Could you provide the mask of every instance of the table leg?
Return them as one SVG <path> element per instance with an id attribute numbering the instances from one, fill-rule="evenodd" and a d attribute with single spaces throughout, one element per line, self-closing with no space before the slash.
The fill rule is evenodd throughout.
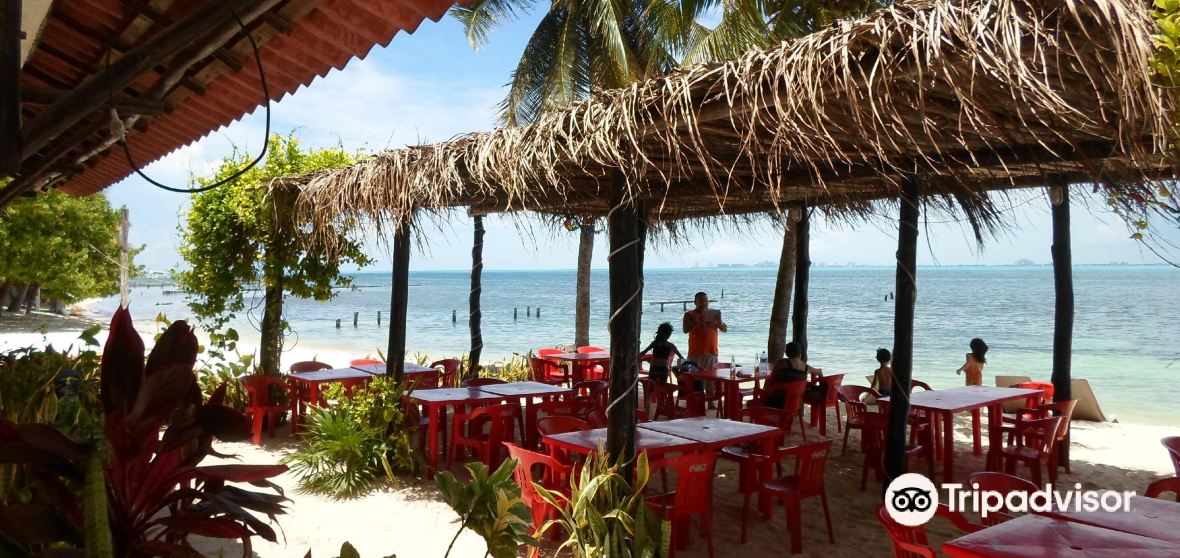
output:
<path id="1" fill-rule="evenodd" d="M 981 446 L 981 430 L 980 426 L 981 416 L 981 410 L 977 408 L 971 411 L 972 419 L 973 451 L 974 455 L 977 456 L 981 455 L 982 451 Z"/>
<path id="2" fill-rule="evenodd" d="M 943 421 L 943 433 L 944 439 L 943 443 L 944 447 L 944 482 L 949 483 L 953 482 L 954 466 L 954 440 L 953 413 L 946 412 L 941 414 Z"/>
<path id="3" fill-rule="evenodd" d="M 301 417 L 301 402 L 299 396 L 299 392 L 298 383 L 294 380 L 288 379 L 288 387 L 291 409 L 290 414 L 291 432 L 294 437 L 298 432 L 298 423 Z"/>
<path id="4" fill-rule="evenodd" d="M 442 419 L 441 407 L 438 405 L 427 405 L 427 411 L 429 416 L 428 437 L 428 447 L 426 459 L 427 463 L 427 472 L 428 478 L 433 479 L 439 463 L 439 444 L 438 429 Z"/>
<path id="5" fill-rule="evenodd" d="M 740 409 L 741 398 L 739 382 L 726 382 L 725 403 L 724 408 L 725 418 L 732 419 L 736 416 Z"/>
<path id="6" fill-rule="evenodd" d="M 1002 405 L 998 404 L 988 405 L 988 413 L 987 417 L 988 423 L 988 441 L 989 445 L 988 449 L 989 457 L 991 456 L 992 452 L 997 451 L 1003 446 L 1002 417 Z M 987 459 L 985 463 L 991 463 L 991 459 Z"/>

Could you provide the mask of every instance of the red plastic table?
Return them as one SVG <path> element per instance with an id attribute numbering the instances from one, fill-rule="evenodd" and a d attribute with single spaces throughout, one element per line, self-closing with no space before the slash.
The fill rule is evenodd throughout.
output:
<path id="1" fill-rule="evenodd" d="M 715 383 L 724 396 L 724 403 L 722 411 L 724 418 L 733 418 L 741 409 L 742 405 L 741 384 L 749 382 L 768 379 L 768 375 L 753 376 L 752 371 L 735 371 L 734 376 L 730 376 L 731 369 L 727 368 L 720 369 L 708 369 L 681 373 L 681 377 L 686 376 L 702 381 Z"/>
<path id="2" fill-rule="evenodd" d="M 952 558 L 1057 558 L 1062 557 L 1085 558 L 1159 558 L 1180 556 L 1180 544 L 1064 520 L 1029 514 L 950 541 L 942 546 L 941 552 Z"/>
<path id="3" fill-rule="evenodd" d="M 596 353 L 562 353 L 550 355 L 544 358 L 556 361 L 560 363 L 569 363 L 571 366 L 571 371 L 572 383 L 576 383 L 586 380 L 586 371 L 597 365 L 601 365 L 605 368 L 609 368 L 610 354 L 606 352 L 598 352 Z"/>
<path id="4" fill-rule="evenodd" d="M 607 428 L 550 435 L 543 435 L 542 439 L 555 457 L 562 451 L 575 454 L 588 455 L 596 452 L 607 444 Z M 699 442 L 651 430 L 637 428 L 635 432 L 635 452 L 647 452 L 650 459 L 669 453 L 691 453 L 702 447 Z"/>
<path id="5" fill-rule="evenodd" d="M 353 369 L 360 370 L 375 375 L 383 375 L 387 374 L 387 364 L 367 364 L 363 365 L 352 366 Z M 435 368 L 431 368 L 407 361 L 404 364 L 404 373 L 408 375 L 411 374 L 422 374 L 439 371 Z"/>
<path id="6" fill-rule="evenodd" d="M 293 434 L 297 433 L 299 420 L 308 405 L 323 406 L 320 390 L 322 385 L 328 383 L 343 382 L 351 380 L 366 381 L 372 378 L 371 374 L 351 368 L 344 368 L 302 372 L 290 373 L 286 375 L 287 383 L 290 395 L 291 409 L 291 425 Z M 307 393 L 307 397 L 300 397 L 301 392 Z"/>
<path id="7" fill-rule="evenodd" d="M 414 390 L 407 396 L 413 401 L 425 408 L 425 414 L 428 418 L 427 475 L 432 479 L 437 469 L 440 455 L 439 446 L 439 425 L 445 425 L 445 409 L 449 406 L 463 405 L 476 403 L 481 404 L 489 404 L 507 400 L 512 398 L 485 391 L 481 388 L 464 388 L 423 389 Z"/>
<path id="8" fill-rule="evenodd" d="M 707 449 L 715 451 L 725 447 L 748 442 L 763 442 L 765 455 L 771 453 L 778 438 L 783 435 L 783 431 L 775 427 L 708 417 L 693 417 L 673 420 L 643 423 L 638 425 L 637 429 L 658 432 L 698 442 Z"/>
<path id="9" fill-rule="evenodd" d="M 943 419 L 943 448 L 944 482 L 953 482 L 954 444 L 953 416 L 957 413 L 987 408 L 989 451 L 998 451 L 1002 446 L 1002 404 L 1007 401 L 1021 399 L 1040 393 L 1038 390 L 981 386 L 967 386 L 941 390 L 917 391 L 910 394 L 910 409 L 922 409 Z M 977 456 L 980 452 L 980 438 L 974 437 L 974 450 Z M 883 403 L 889 402 L 890 397 L 883 397 L 877 400 Z"/>
<path id="10" fill-rule="evenodd" d="M 500 384 L 495 384 L 480 386 L 481 391 L 488 392 L 523 401 L 525 410 L 525 420 L 523 436 L 527 448 L 536 448 L 537 434 L 535 426 L 537 410 L 535 406 L 536 400 L 547 401 L 575 393 L 570 389 L 531 381 Z"/>
<path id="11" fill-rule="evenodd" d="M 1180 503 L 1134 495 L 1130 500 L 1130 511 L 1054 511 L 1041 514 L 1046 516 L 1069 521 L 1176 543 L 1180 543 Z"/>

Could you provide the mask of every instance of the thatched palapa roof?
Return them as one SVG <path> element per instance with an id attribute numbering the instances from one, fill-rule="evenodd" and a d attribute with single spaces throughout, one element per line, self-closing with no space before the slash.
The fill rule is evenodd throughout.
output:
<path id="1" fill-rule="evenodd" d="M 468 207 L 474 212 L 536 211 L 572 215 L 605 215 L 619 191 L 614 178 L 620 170 L 626 177 L 626 198 L 644 203 L 652 220 L 779 211 L 796 202 L 837 207 L 897 196 L 902 180 L 919 180 L 925 193 L 975 197 L 988 190 L 1044 185 L 1049 174 L 1131 190 L 1172 174 L 1163 155 L 1173 103 L 1151 80 L 1152 24 L 1145 1 L 1133 0 L 928 0 L 904 3 L 732 61 L 691 67 L 663 78 L 604 93 L 548 115 L 532 125 L 464 135 L 442 143 L 387 151 L 349 167 L 294 179 L 302 188 L 300 207 L 320 226 L 346 217 L 387 225 L 401 222 L 419 208 Z"/>

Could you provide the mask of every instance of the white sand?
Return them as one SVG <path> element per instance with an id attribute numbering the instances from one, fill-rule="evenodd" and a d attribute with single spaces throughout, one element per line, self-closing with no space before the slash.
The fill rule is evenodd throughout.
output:
<path id="1" fill-rule="evenodd" d="M 276 478 L 292 500 L 288 514 L 279 518 L 284 537 L 277 543 L 255 540 L 253 553 L 260 557 L 301 557 L 310 549 L 316 557 L 334 557 L 343 541 L 349 541 L 367 558 L 396 554 L 402 558 L 423 556 L 441 558 L 457 529 L 457 515 L 439 499 L 431 481 L 408 479 L 399 487 L 381 490 L 355 500 L 337 501 L 298 492 L 296 479 L 289 473 Z M 1072 473 L 1058 479 L 1068 489 L 1076 482 L 1087 488 L 1142 491 L 1152 480 L 1172 475 L 1171 465 L 1159 441 L 1163 436 L 1180 435 L 1180 427 L 1075 422 L 1073 426 Z M 835 457 L 827 467 L 827 484 L 837 545 L 828 544 L 818 501 L 804 503 L 804 556 L 829 556 L 859 558 L 892 555 L 887 534 L 872 514 L 881 490 L 870 477 L 868 490 L 859 490 L 862 456 L 857 431 L 852 434 L 847 455 L 840 456 L 842 434 L 836 434 L 833 414 L 828 434 L 835 438 Z M 764 523 L 754 514 L 748 542 L 739 546 L 741 499 L 736 490 L 736 466 L 723 460 L 718 463 L 714 495 L 717 556 L 744 554 L 752 556 L 786 555 L 787 535 L 784 514 L 778 509 L 771 523 Z M 285 427 L 277 438 L 267 440 L 261 449 L 248 444 L 219 444 L 219 451 L 237 454 L 244 463 L 275 463 L 296 444 Z M 47 334 L 0 333 L 0 350 L 48 342 L 60 347 L 75 340 L 77 332 Z M 983 470 L 983 458 L 971 456 L 969 430 L 962 421 L 957 430 L 956 479 L 962 481 L 973 471 Z M 283 364 L 314 358 L 342 367 L 349 359 L 364 356 L 338 352 L 298 350 L 283 354 Z M 477 558 L 484 555 L 483 540 L 469 531 L 460 535 L 451 556 Z M 202 550 L 209 555 L 240 556 L 240 544 L 201 540 Z M 941 542 L 958 535 L 952 527 L 937 521 L 927 527 L 934 542 Z M 690 558 L 708 555 L 695 530 L 690 548 L 675 555 Z M 149 340 L 155 326 L 137 324 Z M 811 441 L 819 434 L 808 430 Z"/>

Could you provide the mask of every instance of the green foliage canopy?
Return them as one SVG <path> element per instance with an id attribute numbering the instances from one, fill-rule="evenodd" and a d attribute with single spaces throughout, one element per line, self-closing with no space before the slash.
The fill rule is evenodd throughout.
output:
<path id="1" fill-rule="evenodd" d="M 363 266 L 369 262 L 356 238 L 349 236 L 332 253 L 313 242 L 307 228 L 291 222 L 290 202 L 282 192 L 270 188 L 272 180 L 280 177 L 345 166 L 356 159 L 341 148 L 303 149 L 295 137 L 275 135 L 271 137 L 267 159 L 235 180 L 220 187 L 194 195 L 185 226 L 180 229 L 182 239 L 180 253 L 191 268 L 178 274 L 178 283 L 190 292 L 190 307 L 197 316 L 219 327 L 234 314 L 245 309 L 244 291 L 252 283 L 267 285 L 280 277 L 285 291 L 297 297 L 323 301 L 331 298 L 333 285 L 348 286 L 351 281 L 340 273 L 340 266 L 350 262 Z M 243 152 L 236 152 L 224 160 L 215 174 L 195 181 L 197 186 L 207 186 L 232 175 L 248 164 L 250 156 Z"/>
<path id="2" fill-rule="evenodd" d="M 21 199 L 12 203 L 0 221 L 0 279 L 8 283 L 41 285 L 43 297 L 68 302 L 118 293 L 119 261 L 120 249 L 118 239 L 120 216 L 103 195 L 77 197 L 51 190 L 32 198 Z"/>

